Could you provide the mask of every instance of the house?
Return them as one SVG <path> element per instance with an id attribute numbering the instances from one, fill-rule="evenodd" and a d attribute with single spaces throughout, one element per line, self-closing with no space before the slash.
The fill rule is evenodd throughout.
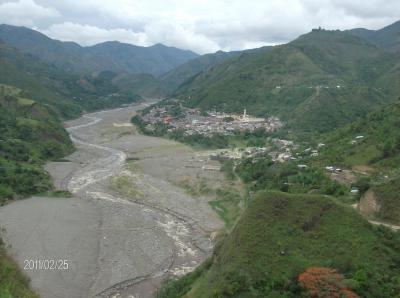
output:
<path id="1" fill-rule="evenodd" d="M 359 189 L 355 187 L 352 187 L 350 191 L 351 194 L 354 195 L 358 195 L 359 193 Z"/>
<path id="2" fill-rule="evenodd" d="M 168 115 L 169 116 L 164 117 L 164 118 L 163 120 L 164 124 L 170 124 L 172 122 L 173 118 L 172 117 Z"/>
<path id="3" fill-rule="evenodd" d="M 308 167 L 308 166 L 303 164 L 299 164 L 297 167 L 300 169 L 307 169 Z"/>

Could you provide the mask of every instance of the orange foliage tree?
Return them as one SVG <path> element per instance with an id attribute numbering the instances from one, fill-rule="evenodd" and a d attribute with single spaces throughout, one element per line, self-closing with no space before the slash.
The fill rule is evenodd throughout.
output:
<path id="1" fill-rule="evenodd" d="M 306 291 L 307 297 L 318 298 L 359 298 L 359 296 L 352 291 L 343 284 L 344 277 L 337 270 L 329 268 L 323 268 L 311 267 L 304 272 L 298 276 L 298 281 L 302 289 Z"/>

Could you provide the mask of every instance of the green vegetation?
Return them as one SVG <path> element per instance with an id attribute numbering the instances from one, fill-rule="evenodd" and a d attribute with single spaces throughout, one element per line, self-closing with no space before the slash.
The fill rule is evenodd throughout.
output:
<path id="1" fill-rule="evenodd" d="M 316 167 L 298 168 L 298 162 L 290 161 L 283 163 L 273 163 L 269 157 L 259 157 L 255 159 L 251 158 L 243 160 L 236 168 L 236 172 L 243 181 L 248 184 L 251 191 L 266 190 L 277 190 L 292 193 L 315 193 L 335 196 L 337 197 L 346 198 L 349 191 L 348 187 L 341 185 L 327 177 L 323 171 Z"/>
<path id="2" fill-rule="evenodd" d="M 209 203 L 216 212 L 223 220 L 225 224 L 225 228 L 228 230 L 232 228 L 241 214 L 241 203 L 243 202 L 243 198 L 239 192 L 233 189 L 229 188 L 222 188 L 216 190 L 217 199 L 209 202 Z"/>
<path id="3" fill-rule="evenodd" d="M 72 198 L 73 196 L 73 194 L 71 192 L 62 190 L 54 190 L 56 191 L 51 191 L 43 193 L 37 194 L 40 195 L 42 197 L 62 198 Z"/>
<path id="4" fill-rule="evenodd" d="M 3 203 L 7 200 L 36 193 L 44 192 L 52 189 L 52 184 L 49 176 L 44 170 L 42 166 L 46 160 L 55 160 L 69 153 L 73 150 L 72 144 L 66 132 L 53 112 L 48 108 L 30 99 L 24 98 L 18 95 L 24 92 L 14 87 L 1 85 L 0 90 L 0 203 Z M 5 93 L 13 94 L 12 96 Z"/>
<path id="5" fill-rule="evenodd" d="M 131 177 L 126 175 L 120 175 L 122 176 L 113 177 L 110 182 L 110 188 L 115 191 L 123 195 L 130 197 L 134 199 L 144 199 L 144 197 L 142 193 L 136 189 L 133 182 Z"/>
<path id="6" fill-rule="evenodd" d="M 206 180 L 204 178 L 198 179 L 196 178 L 193 183 L 190 178 L 188 179 L 186 178 L 177 183 L 177 185 L 183 188 L 188 193 L 193 196 L 209 195 L 215 192 L 214 191 L 214 190 L 208 187 Z"/>
<path id="7" fill-rule="evenodd" d="M 189 79 L 179 87 L 174 96 L 184 100 L 186 105 L 207 110 L 214 108 L 228 112 L 239 112 L 246 108 L 249 114 L 261 116 L 273 115 L 278 116 L 287 123 L 287 128 L 295 131 L 298 136 L 305 136 L 328 131 L 353 121 L 360 116 L 383 104 L 395 101 L 400 90 L 398 85 L 391 83 L 399 80 L 398 61 L 397 56 L 386 52 L 349 33 L 337 31 L 316 30 L 285 45 L 262 49 L 254 53 L 244 53 L 237 57 L 226 61 Z"/>
<path id="8" fill-rule="evenodd" d="M 231 58 L 239 56 L 242 52 L 226 52 L 218 51 L 218 52 L 210 54 L 203 55 L 189 61 L 173 69 L 165 74 L 161 76 L 161 79 L 167 87 L 169 92 L 172 92 L 188 79 L 194 77 L 199 73 L 217 65 Z"/>
<path id="9" fill-rule="evenodd" d="M 306 293 L 302 291 L 297 281 L 299 274 L 311 267 L 324 267 L 336 269 L 345 276 L 347 286 L 362 297 L 397 297 L 400 293 L 400 260 L 398 252 L 400 245 L 399 235 L 381 227 L 373 227 L 351 209 L 337 204 L 328 198 L 319 196 L 261 192 L 253 201 L 231 233 L 219 243 L 211 260 L 194 272 L 177 281 L 167 284 L 159 294 L 159 298 L 176 297 L 306 297 Z"/>
<path id="10" fill-rule="evenodd" d="M 18 265 L 7 255 L 6 250 L 3 243 L 0 238 L 0 298 L 40 298 L 37 294 L 30 290 L 29 285 L 29 280 L 18 267 Z"/>
<path id="11" fill-rule="evenodd" d="M 378 204 L 380 205 L 380 209 L 376 215 L 379 219 L 395 224 L 400 225 L 400 178 L 396 178 L 374 186 L 373 185 L 372 189 L 376 195 Z"/>
<path id="12" fill-rule="evenodd" d="M 369 30 L 361 28 L 349 30 L 350 33 L 360 37 L 382 48 L 395 52 L 400 50 L 400 37 L 398 33 L 400 29 L 400 20 L 394 23 L 379 30 Z"/>
<path id="13" fill-rule="evenodd" d="M 110 42 L 106 42 L 89 47 L 82 47 L 75 43 L 67 42 L 62 42 L 51 39 L 39 32 L 25 27 L 19 27 L 2 24 L 0 27 L 0 39 L 4 42 L 24 53 L 27 53 L 45 63 L 53 65 L 55 68 L 69 71 L 73 73 L 84 74 L 95 73 L 104 70 L 108 70 L 120 73 L 132 73 L 130 74 L 146 73 L 158 76 L 165 73 L 175 67 L 197 57 L 198 55 L 190 51 L 165 46 L 161 44 L 157 44 L 149 47 L 142 47 L 114 41 Z"/>
<path id="14" fill-rule="evenodd" d="M 45 105 L 61 118 L 71 118 L 79 116 L 84 111 L 92 111 L 107 108 L 111 108 L 120 106 L 124 104 L 129 104 L 141 100 L 140 92 L 146 93 L 144 89 L 126 88 L 127 83 L 133 85 L 134 77 L 127 79 L 127 82 L 123 83 L 119 80 L 117 74 L 109 71 L 105 71 L 94 74 L 75 74 L 48 64 L 40 63 L 34 57 L 22 53 L 0 42 L 0 84 L 14 86 L 25 91 L 19 93 L 21 105 L 30 105 L 28 99 Z M 3 90 L 0 85 L 0 93 L 10 94 L 10 86 Z M 148 78 L 142 78 L 136 85 L 141 85 L 148 81 Z"/>
<path id="15" fill-rule="evenodd" d="M 168 131 L 169 125 L 159 122 L 155 125 L 147 125 L 138 114 L 131 119 L 131 121 L 138 128 L 140 132 L 146 135 L 165 137 L 201 149 L 219 149 L 231 147 L 265 146 L 267 143 L 267 138 L 270 134 L 264 129 L 259 129 L 252 132 L 248 131 L 236 131 L 231 135 L 216 134 L 212 136 L 205 136 L 201 134 L 185 135 L 185 129 L 176 129 L 172 131 Z"/>
<path id="16" fill-rule="evenodd" d="M 400 160 L 400 102 L 386 106 L 378 111 L 373 112 L 353 123 L 328 135 L 324 141 L 327 145 L 322 152 L 321 159 L 325 160 L 329 162 L 348 167 L 356 165 L 367 165 L 383 169 L 390 170 L 396 167 Z"/>
<path id="17" fill-rule="evenodd" d="M 369 189 L 373 190 L 380 206 L 380 210 L 375 214 L 376 218 L 396 224 L 400 224 L 400 199 L 398 195 L 400 193 L 399 184 L 400 141 L 400 106 L 400 102 L 398 102 L 371 113 L 355 122 L 330 134 L 323 140 L 326 144 L 315 164 L 320 165 L 334 165 L 349 168 L 360 166 L 370 171 L 360 176 L 358 181 L 353 186 L 357 187 L 362 195 Z"/>

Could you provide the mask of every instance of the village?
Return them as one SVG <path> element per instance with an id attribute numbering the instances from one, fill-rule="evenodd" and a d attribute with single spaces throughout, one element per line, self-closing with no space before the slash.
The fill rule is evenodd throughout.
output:
<path id="1" fill-rule="evenodd" d="M 185 136 L 196 135 L 202 135 L 207 137 L 211 137 L 215 135 L 232 135 L 238 131 L 246 131 L 253 132 L 258 129 L 263 129 L 268 132 L 274 132 L 284 125 L 277 117 L 261 118 L 257 118 L 247 114 L 246 108 L 242 114 L 232 114 L 216 111 L 201 112 L 200 109 L 192 109 L 180 106 L 176 104 L 157 107 L 153 107 L 144 114 L 142 114 L 142 119 L 148 129 L 154 129 L 154 126 L 160 123 L 168 126 L 168 133 L 178 129 L 182 130 Z M 320 143 L 313 147 L 301 149 L 299 145 L 290 140 L 271 137 L 266 137 L 264 146 L 238 147 L 210 150 L 204 152 L 199 155 L 202 164 L 201 169 L 207 171 L 221 171 L 221 160 L 231 160 L 236 164 L 240 163 L 243 159 L 252 158 L 255 163 L 261 157 L 269 156 L 274 163 L 283 163 L 291 161 L 296 161 L 299 170 L 305 170 L 309 168 L 309 160 L 318 157 L 321 149 L 327 145 Z M 328 165 L 323 168 L 333 180 L 339 180 L 344 176 L 348 175 L 348 171 L 343 170 L 336 166 Z M 363 140 L 364 136 L 356 136 L 351 142 L 352 145 L 357 144 Z M 357 195 L 359 189 L 352 188 L 351 193 Z"/>
<path id="2" fill-rule="evenodd" d="M 272 132 L 275 131 L 283 126 L 282 122 L 277 117 L 261 118 L 252 117 L 244 110 L 243 115 L 223 113 L 225 112 L 210 111 L 203 113 L 198 109 L 192 109 L 179 106 L 163 106 L 161 107 L 153 107 L 152 109 L 142 116 L 142 120 L 147 124 L 149 129 L 153 126 L 160 122 L 169 126 L 169 131 L 180 129 L 184 129 L 184 135 L 203 135 L 209 137 L 217 134 L 224 135 L 231 135 L 236 131 L 248 131 L 252 132 L 258 129 L 264 129 L 268 132 Z"/>

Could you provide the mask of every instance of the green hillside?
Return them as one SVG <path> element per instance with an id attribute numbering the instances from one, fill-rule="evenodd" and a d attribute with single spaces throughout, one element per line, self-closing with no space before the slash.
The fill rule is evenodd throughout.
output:
<path id="1" fill-rule="evenodd" d="M 399 88 L 394 82 L 399 80 L 399 60 L 397 56 L 385 52 L 359 38 L 344 32 L 336 31 L 315 30 L 288 44 L 252 53 L 245 53 L 236 58 L 225 62 L 188 80 L 175 92 L 175 96 L 184 100 L 188 105 L 206 109 L 215 108 L 227 111 L 241 111 L 245 107 L 250 114 L 263 116 L 268 115 L 277 115 L 287 122 L 289 127 L 299 131 L 312 132 L 324 132 L 349 122 L 382 104 L 394 101 Z"/>
<path id="2" fill-rule="evenodd" d="M 380 207 L 379 211 L 375 215 L 377 219 L 396 224 L 400 224 L 400 199 L 398 195 L 400 192 L 400 170 L 399 166 L 400 158 L 400 102 L 398 102 L 371 113 L 355 122 L 330 134 L 323 140 L 326 145 L 319 158 L 319 163 L 334 165 L 350 169 L 364 168 L 369 171 L 359 178 L 364 193 L 369 189 L 373 192 Z"/>
<path id="3" fill-rule="evenodd" d="M 382 48 L 390 51 L 397 52 L 400 50 L 400 20 L 394 23 L 379 30 L 371 30 L 360 28 L 349 30 L 350 33 L 360 37 Z"/>
<path id="4" fill-rule="evenodd" d="M 377 111 L 373 112 L 349 125 L 330 134 L 326 137 L 325 141 L 327 145 L 323 152 L 322 158 L 336 164 L 348 167 L 361 164 L 368 165 L 384 170 L 390 170 L 396 167 L 400 160 L 400 125 L 400 102 L 388 105 Z M 358 135 L 363 138 L 357 139 Z"/>
<path id="5" fill-rule="evenodd" d="M 52 188 L 52 184 L 50 178 L 43 168 L 43 164 L 46 160 L 59 158 L 71 152 L 73 147 L 67 133 L 64 129 L 54 113 L 48 108 L 30 99 L 25 98 L 23 91 L 14 87 L 5 85 L 0 85 L 0 199 L 0 204 L 7 200 L 40 192 L 46 191 Z"/>
<path id="6" fill-rule="evenodd" d="M 168 86 L 170 92 L 173 91 L 180 86 L 183 82 L 199 73 L 217 65 L 231 58 L 239 56 L 241 52 L 224 52 L 220 51 L 210 54 L 206 54 L 191 60 L 173 69 L 159 78 Z"/>
<path id="7" fill-rule="evenodd" d="M 263 193 L 258 195 L 250 205 L 232 232 L 219 243 L 211 260 L 201 268 L 164 288 L 159 297 L 306 297 L 305 292 L 301 290 L 297 281 L 297 276 L 310 267 L 321 267 L 334 268 L 345 276 L 344 285 L 362 297 L 397 297 L 400 293 L 399 277 L 400 273 L 398 265 L 400 261 L 398 254 L 400 242 L 399 236 L 381 228 L 374 228 L 350 208 L 344 207 L 327 198 L 308 195 L 292 195 L 281 193 Z"/>
<path id="8" fill-rule="evenodd" d="M 116 42 L 106 42 L 90 47 L 84 47 L 72 42 L 63 42 L 52 39 L 37 31 L 23 27 L 19 27 L 3 24 L 0 27 L 0 40 L 21 51 L 32 55 L 41 61 L 53 65 L 57 68 L 70 73 L 89 74 L 100 71 L 108 70 L 120 73 L 148 73 L 154 75 L 160 75 L 167 72 L 173 68 L 190 60 L 197 57 L 198 55 L 190 51 L 183 50 L 158 44 L 148 47 L 142 47 Z"/>
<path id="9" fill-rule="evenodd" d="M 91 54 L 96 61 L 109 61 L 113 64 L 109 65 L 103 66 L 103 70 L 113 70 L 126 73 L 132 73 L 136 74 L 145 73 L 150 74 L 155 76 L 159 76 L 180 65 L 199 56 L 193 52 L 172 47 L 168 47 L 162 44 L 158 44 L 148 47 L 142 47 L 129 44 L 113 41 L 111 42 L 106 42 L 82 49 L 85 54 Z"/>
<path id="10" fill-rule="evenodd" d="M 167 93 L 170 87 L 165 83 L 161 81 L 153 76 L 149 74 L 121 74 L 116 76 L 111 80 L 112 84 L 118 88 L 119 92 L 126 93 L 133 92 L 145 98 L 163 98 Z"/>
<path id="11" fill-rule="evenodd" d="M 0 239 L 0 298 L 38 298 L 40 297 L 30 289 L 29 284 L 29 280 L 23 273 L 19 268 L 15 261 L 7 255 L 5 246 Z"/>
<path id="12" fill-rule="evenodd" d="M 112 81 L 117 75 L 117 73 L 106 71 L 95 73 L 91 75 L 80 75 L 72 74 L 45 63 L 39 63 L 33 56 L 24 54 L 5 44 L 0 43 L 0 83 L 15 86 L 26 91 L 28 96 L 35 100 L 44 104 L 55 111 L 62 118 L 67 118 L 76 117 L 84 111 L 90 111 L 114 107 L 135 102 L 141 99 L 140 93 L 146 95 L 146 85 L 142 83 L 152 80 L 147 78 L 141 79 L 139 84 L 124 85 L 120 86 Z M 152 78 L 153 85 L 157 83 Z M 131 79 L 128 83 L 132 83 Z"/>
<path id="13" fill-rule="evenodd" d="M 15 86 L 29 92 L 29 96 L 37 101 L 50 105 L 63 117 L 70 117 L 78 115 L 81 112 L 82 108 L 68 96 L 64 82 L 74 80 L 64 76 L 63 80 L 57 80 L 57 76 L 60 76 L 60 73 L 50 66 L 38 63 L 32 57 L 20 53 L 7 45 L 0 43 L 0 83 Z"/>

